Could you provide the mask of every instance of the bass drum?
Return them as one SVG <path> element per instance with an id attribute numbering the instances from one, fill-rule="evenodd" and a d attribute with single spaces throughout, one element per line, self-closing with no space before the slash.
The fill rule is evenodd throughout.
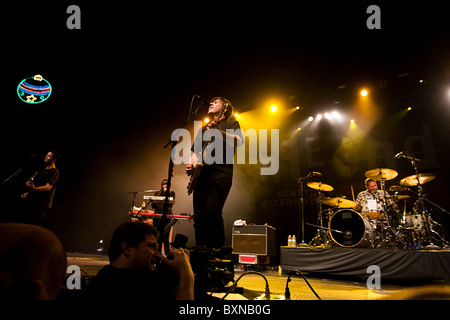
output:
<path id="1" fill-rule="evenodd" d="M 329 222 L 329 232 L 333 241 L 338 245 L 342 247 L 368 247 L 372 246 L 374 239 L 374 235 L 375 233 L 373 228 L 369 221 L 357 212 L 351 209 L 342 209 L 333 214 Z"/>

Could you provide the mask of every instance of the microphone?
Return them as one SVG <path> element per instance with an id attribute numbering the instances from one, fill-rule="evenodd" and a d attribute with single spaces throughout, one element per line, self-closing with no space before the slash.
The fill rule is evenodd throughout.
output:
<path id="1" fill-rule="evenodd" d="M 397 159 L 398 159 L 402 157 L 409 160 L 416 161 L 420 161 L 420 159 L 413 157 L 409 156 L 408 154 L 403 151 L 402 151 L 398 153 L 397 153 L 394 158 Z"/>
<path id="2" fill-rule="evenodd" d="M 195 95 L 196 98 L 200 101 L 202 105 L 204 104 L 208 105 L 210 104 L 210 100 L 205 99 L 198 95 Z"/>
<path id="3" fill-rule="evenodd" d="M 310 172 L 306 177 L 298 178 L 298 180 L 296 181 L 300 182 L 313 176 L 322 176 L 324 175 L 319 172 Z"/>
<path id="4" fill-rule="evenodd" d="M 397 153 L 394 158 L 397 159 L 398 159 L 404 156 L 404 152 L 402 151 L 398 153 Z"/>

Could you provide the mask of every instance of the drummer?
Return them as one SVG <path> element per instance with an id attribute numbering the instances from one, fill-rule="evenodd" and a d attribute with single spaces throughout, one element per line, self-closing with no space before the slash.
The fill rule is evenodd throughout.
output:
<path id="1" fill-rule="evenodd" d="M 365 181 L 366 190 L 359 193 L 356 200 L 356 205 L 352 208 L 356 211 L 361 211 L 362 214 L 368 218 L 373 219 L 384 218 L 384 213 L 388 210 L 384 206 L 390 207 L 392 206 L 395 210 L 395 202 L 391 199 L 387 199 L 384 197 L 390 195 L 385 191 L 379 190 L 377 182 L 371 178 L 367 178 Z"/>

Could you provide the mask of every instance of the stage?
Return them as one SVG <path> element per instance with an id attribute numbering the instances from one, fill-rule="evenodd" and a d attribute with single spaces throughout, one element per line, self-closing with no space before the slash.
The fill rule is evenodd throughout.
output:
<path id="1" fill-rule="evenodd" d="M 365 283 L 342 279 L 333 279 L 321 278 L 306 274 L 309 283 L 323 300 L 371 300 L 388 299 L 402 292 L 408 286 L 392 284 L 382 284 L 382 289 L 368 289 Z M 67 261 L 68 265 L 75 265 L 81 267 L 83 278 L 82 287 L 84 290 L 85 284 L 85 280 L 90 279 L 104 266 L 108 264 L 108 257 L 104 254 L 68 253 Z M 263 278 L 258 274 L 250 274 L 242 277 L 237 286 L 244 289 L 241 294 L 235 293 L 226 296 L 225 300 L 252 300 L 262 295 L 265 291 L 265 283 Z M 274 295 L 284 295 L 285 291 L 287 275 L 279 270 L 278 266 L 247 266 L 252 270 L 256 270 L 265 276 L 270 286 L 271 293 Z M 292 300 L 318 300 L 311 290 L 302 278 L 297 275 L 293 275 L 289 286 Z M 243 265 L 237 264 L 235 267 L 235 281 L 245 272 Z M 213 296 L 217 298 L 223 298 L 226 293 L 214 293 Z M 59 297 L 62 299 L 68 299 L 65 297 Z M 78 297 L 76 295 L 70 299 Z"/>
<path id="2" fill-rule="evenodd" d="M 365 281 L 373 274 L 367 267 L 374 265 L 379 267 L 381 283 L 399 283 L 410 284 L 439 282 L 450 283 L 450 249 L 422 250 L 412 250 L 376 249 L 339 247 L 323 248 L 295 247 L 280 247 L 280 265 L 284 272 L 296 270 L 324 276 L 353 278 Z"/>
<path id="3" fill-rule="evenodd" d="M 341 253 L 341 266 L 350 255 L 345 256 L 345 252 L 357 256 L 364 253 L 370 257 L 369 250 L 338 248 L 321 250 L 315 249 L 311 250 L 306 249 L 282 247 L 282 267 L 275 266 L 247 266 L 253 270 L 257 270 L 266 277 L 270 286 L 270 290 L 273 295 L 285 295 L 287 271 L 300 269 L 307 279 L 309 283 L 322 300 L 398 300 L 402 300 L 431 291 L 434 299 L 447 299 L 450 295 L 450 286 L 446 283 L 417 283 L 413 282 L 407 283 L 387 283 L 384 279 L 385 267 L 380 261 L 381 275 L 381 288 L 368 289 L 365 281 L 357 281 L 345 277 L 331 276 L 338 273 L 345 275 L 353 273 L 342 267 L 340 272 L 331 268 L 332 260 L 327 260 Z M 80 267 L 83 276 L 82 287 L 85 288 L 85 280 L 91 279 L 104 266 L 108 264 L 108 257 L 104 254 L 67 253 L 67 265 L 76 265 Z M 226 296 L 224 300 L 252 300 L 262 295 L 265 291 L 265 283 L 260 274 L 246 274 L 238 283 L 238 287 L 243 288 L 243 293 L 234 293 Z M 319 300 L 304 280 L 298 275 L 293 275 L 289 284 L 292 300 Z M 321 256 L 323 260 L 314 269 L 311 265 L 307 268 L 305 263 L 298 262 L 298 257 L 317 258 Z M 235 269 L 235 280 L 239 279 L 245 272 L 243 265 L 236 264 Z M 213 296 L 220 299 L 225 296 L 225 293 L 214 293 Z M 76 291 L 73 294 L 59 299 L 77 298 Z M 421 254 L 422 258 L 431 256 L 436 252 L 429 252 L 429 254 Z M 362 261 L 360 265 L 372 262 L 369 258 L 366 262 Z M 361 276 L 367 278 L 366 274 L 361 270 Z M 296 260 L 299 264 L 287 264 Z M 306 269 L 315 271 L 308 274 Z M 436 297 L 436 292 L 444 295 Z M 445 255 L 448 263 L 448 250 Z M 374 249 L 374 253 L 380 250 Z M 407 259 L 406 255 L 402 258 Z"/>

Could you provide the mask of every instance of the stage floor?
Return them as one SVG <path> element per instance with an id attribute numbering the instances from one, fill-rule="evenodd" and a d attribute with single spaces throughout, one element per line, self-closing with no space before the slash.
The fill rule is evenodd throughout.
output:
<path id="1" fill-rule="evenodd" d="M 325 275 L 309 274 L 302 271 L 309 283 L 322 300 L 365 300 L 394 299 L 406 292 L 418 287 L 407 285 L 381 284 L 381 289 L 368 289 L 365 281 L 355 281 L 351 280 L 330 278 Z M 95 276 L 100 269 L 109 262 L 106 255 L 98 254 L 68 253 L 68 265 L 78 265 L 82 271 L 82 275 L 90 277 Z M 233 293 L 227 296 L 224 300 L 252 300 L 262 295 L 265 289 L 265 281 L 260 275 L 249 273 L 242 277 L 239 281 L 237 286 L 244 289 L 242 294 Z M 267 278 L 272 295 L 284 295 L 288 274 L 278 266 L 274 266 L 263 268 L 261 267 L 257 269 L 256 266 L 249 266 L 249 270 L 257 271 L 263 274 Z M 292 276 L 289 285 L 292 300 L 319 300 L 301 276 Z M 245 272 L 242 265 L 235 265 L 235 280 Z M 224 293 L 213 293 L 214 296 L 220 298 L 224 296 Z M 437 285 L 445 287 L 442 283 Z"/>

